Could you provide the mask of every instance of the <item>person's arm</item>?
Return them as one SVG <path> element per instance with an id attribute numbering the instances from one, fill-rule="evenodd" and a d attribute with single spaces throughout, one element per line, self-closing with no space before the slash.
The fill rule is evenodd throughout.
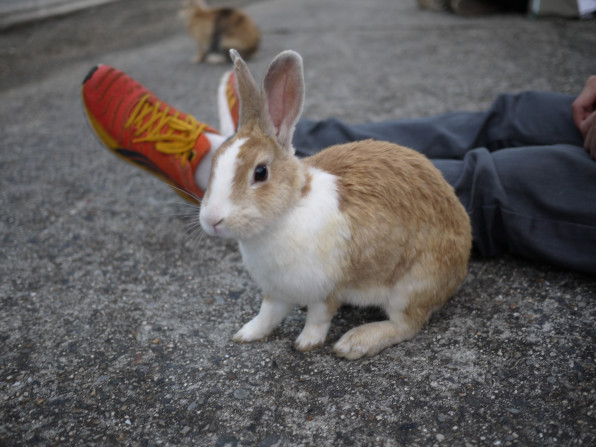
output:
<path id="1" fill-rule="evenodd" d="M 584 147 L 590 154 L 593 159 L 596 160 L 596 76 L 590 76 L 586 82 L 583 90 L 575 100 L 572 105 L 572 111 L 574 122 L 584 138 Z"/>

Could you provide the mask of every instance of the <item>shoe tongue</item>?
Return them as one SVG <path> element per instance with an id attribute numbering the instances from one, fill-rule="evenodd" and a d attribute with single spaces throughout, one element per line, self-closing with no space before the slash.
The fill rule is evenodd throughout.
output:
<path id="1" fill-rule="evenodd" d="M 197 138 L 193 148 L 195 153 L 199 156 L 196 158 L 201 158 L 211 150 L 215 150 L 223 144 L 226 140 L 217 130 L 209 126 L 206 126 Z"/>

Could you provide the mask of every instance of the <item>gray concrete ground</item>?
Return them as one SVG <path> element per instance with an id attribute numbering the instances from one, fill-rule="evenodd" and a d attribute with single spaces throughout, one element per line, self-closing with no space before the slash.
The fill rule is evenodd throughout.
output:
<path id="1" fill-rule="evenodd" d="M 192 226 L 192 210 L 161 182 L 115 158 L 94 139 L 83 117 L 79 88 L 86 72 L 99 61 L 128 71 L 165 100 L 215 125 L 215 87 L 226 66 L 192 66 L 193 46 L 176 17 L 177 2 L 129 0 L 0 33 L 0 238 L 0 445 L 267 446 L 284 445 L 596 445 L 595 278 L 513 258 L 473 259 L 465 285 L 416 338 L 355 363 L 335 358 L 329 344 L 359 322 L 383 318 L 376 310 L 344 309 L 335 317 L 327 346 L 307 354 L 291 349 L 305 319 L 304 311 L 297 309 L 268 341 L 245 345 L 232 343 L 231 335 L 258 310 L 261 295 L 243 268 L 236 244 L 206 237 Z M 350 0 L 265 0 L 245 5 L 263 29 L 263 47 L 250 65 L 259 77 L 274 54 L 289 47 L 301 52 L 305 60 L 307 91 L 305 117 L 317 118 L 336 116 L 351 121 L 427 115 L 458 109 L 480 110 L 499 92 L 538 88 L 577 93 L 588 75 L 596 72 L 596 23 L 506 16 L 470 19 L 418 10 L 414 0 L 365 2 Z"/>

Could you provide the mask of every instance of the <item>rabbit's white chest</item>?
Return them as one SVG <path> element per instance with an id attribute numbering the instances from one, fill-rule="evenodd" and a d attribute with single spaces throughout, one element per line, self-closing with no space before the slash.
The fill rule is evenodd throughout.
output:
<path id="1" fill-rule="evenodd" d="M 245 264 L 251 275 L 264 292 L 273 298 L 297 304 L 306 304 L 325 299 L 335 286 L 341 275 L 346 245 L 350 237 L 349 228 L 346 220 L 339 210 L 339 200 L 334 175 L 312 168 L 312 192 L 302 199 L 292 212 L 287 215 L 276 229 L 264 235 L 239 244 Z"/>

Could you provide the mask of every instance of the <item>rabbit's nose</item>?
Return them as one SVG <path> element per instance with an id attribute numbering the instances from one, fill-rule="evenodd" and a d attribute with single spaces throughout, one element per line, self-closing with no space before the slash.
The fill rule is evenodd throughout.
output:
<path id="1" fill-rule="evenodd" d="M 224 220 L 224 218 L 219 215 L 215 214 L 207 214 L 201 216 L 201 224 L 205 227 L 209 227 L 204 229 L 211 230 L 216 233 L 216 227 L 221 224 Z"/>
<path id="2" fill-rule="evenodd" d="M 217 234 L 217 226 L 221 224 L 224 220 L 223 218 L 220 218 L 218 221 L 212 224 L 211 224 L 213 229 Z"/>

